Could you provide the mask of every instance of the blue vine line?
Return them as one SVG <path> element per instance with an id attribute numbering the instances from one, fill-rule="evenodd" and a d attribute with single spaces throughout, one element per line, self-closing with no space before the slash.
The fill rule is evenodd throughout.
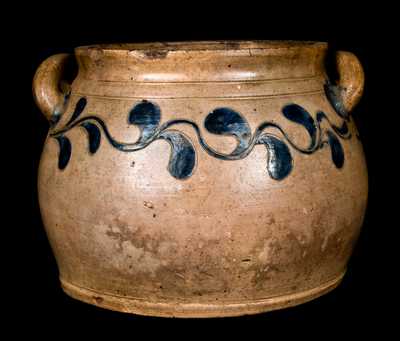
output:
<path id="1" fill-rule="evenodd" d="M 323 111 L 317 111 L 315 120 L 302 106 L 293 103 L 285 105 L 282 109 L 282 113 L 286 119 L 298 124 L 305 128 L 310 138 L 310 142 L 307 148 L 298 146 L 277 123 L 269 121 L 262 122 L 252 134 L 249 124 L 241 114 L 230 108 L 217 108 L 206 116 L 204 124 L 207 131 L 214 134 L 232 136 L 237 140 L 237 147 L 230 153 L 221 153 L 207 144 L 197 123 L 184 119 L 176 119 L 168 121 L 160 125 L 161 115 L 161 110 L 157 104 L 144 100 L 137 103 L 129 113 L 128 122 L 138 127 L 140 131 L 139 137 L 135 143 L 125 143 L 117 140 L 112 136 L 103 120 L 93 114 L 79 119 L 87 104 L 86 98 L 82 97 L 77 102 L 71 117 L 62 129 L 51 131 L 50 136 L 58 140 L 60 148 L 58 167 L 62 170 L 67 166 L 71 156 L 72 147 L 69 139 L 65 134 L 76 126 L 81 126 L 87 131 L 89 139 L 89 150 L 91 154 L 96 153 L 100 145 L 101 135 L 100 128 L 108 141 L 113 147 L 123 152 L 133 152 L 143 149 L 156 140 L 164 138 L 171 146 L 171 155 L 168 166 L 170 174 L 178 179 L 185 179 L 190 177 L 193 173 L 196 161 L 196 152 L 190 138 L 180 131 L 169 128 L 179 125 L 187 125 L 193 128 L 197 136 L 199 144 L 209 155 L 222 160 L 239 160 L 248 156 L 256 145 L 264 145 L 267 150 L 267 171 L 274 180 L 281 180 L 290 174 L 293 167 L 293 160 L 288 145 L 297 151 L 306 154 L 311 154 L 328 144 L 331 148 L 332 161 L 337 168 L 342 168 L 344 161 L 344 152 L 338 137 L 345 139 L 351 138 L 347 123 L 351 119 L 347 116 L 338 115 L 343 118 L 342 126 L 335 126 Z M 331 129 L 321 129 L 321 123 L 326 119 Z M 264 131 L 270 128 L 277 130 L 282 137 Z"/>

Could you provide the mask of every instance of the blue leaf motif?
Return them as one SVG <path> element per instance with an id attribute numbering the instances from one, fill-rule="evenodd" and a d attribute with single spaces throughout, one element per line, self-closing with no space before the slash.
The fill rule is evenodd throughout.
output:
<path id="1" fill-rule="evenodd" d="M 86 98 L 82 97 L 77 102 L 75 106 L 74 112 L 72 114 L 69 120 L 66 125 L 67 126 L 69 125 L 77 119 L 81 114 L 84 110 L 87 104 L 87 102 Z"/>
<path id="2" fill-rule="evenodd" d="M 302 125 L 307 131 L 310 136 L 311 140 L 309 145 L 309 149 L 311 149 L 315 146 L 317 137 L 317 128 L 315 122 L 313 118 L 304 108 L 299 105 L 295 104 L 289 104 L 284 106 L 282 110 L 283 115 L 288 119 L 294 122 Z"/>
<path id="3" fill-rule="evenodd" d="M 140 130 L 140 136 L 137 143 L 144 143 L 153 136 L 159 124 L 161 116 L 161 112 L 159 107 L 157 105 L 145 100 L 144 100 L 137 104 L 136 104 L 130 112 L 128 120 L 130 124 L 136 125 Z"/>
<path id="4" fill-rule="evenodd" d="M 258 139 L 258 144 L 264 144 L 266 147 L 268 152 L 267 161 L 267 170 L 272 179 L 281 180 L 290 174 L 293 166 L 293 161 L 289 149 L 286 144 L 276 137 L 272 135 L 268 134 L 262 134 Z"/>
<path id="5" fill-rule="evenodd" d="M 58 141 L 60 150 L 59 151 L 59 155 L 58 166 L 61 171 L 63 169 L 67 166 L 71 156 L 71 149 L 72 149 L 70 141 L 66 136 L 62 135 L 56 137 L 57 141 Z"/>
<path id="6" fill-rule="evenodd" d="M 335 132 L 337 134 L 341 137 L 344 138 L 349 138 L 350 136 L 350 132 L 346 121 L 343 121 L 341 126 L 337 126 L 331 123 L 327 116 L 324 112 L 320 111 L 318 111 L 316 117 L 316 118 L 319 123 L 323 121 L 325 119 L 327 120 L 332 128 Z"/>
<path id="7" fill-rule="evenodd" d="M 248 148 L 251 137 L 251 131 L 248 122 L 237 112 L 229 108 L 218 108 L 213 111 L 209 113 L 205 120 L 205 128 L 211 133 L 219 135 L 225 135 L 234 136 L 238 142 L 237 146 L 231 155 L 237 155 L 244 151 L 244 150 Z"/>
<path id="8" fill-rule="evenodd" d="M 282 127 L 273 120 L 261 122 L 255 130 L 253 136 L 249 124 L 241 114 L 230 108 L 224 107 L 217 108 L 208 114 L 204 121 L 204 127 L 209 133 L 234 137 L 237 142 L 235 149 L 230 153 L 221 152 L 208 145 L 198 124 L 194 121 L 182 118 L 170 120 L 160 125 L 161 117 L 161 111 L 158 105 L 146 100 L 137 102 L 130 111 L 128 117 L 128 122 L 139 127 L 140 135 L 136 142 L 125 143 L 114 138 L 101 118 L 93 114 L 86 115 L 82 118 L 78 118 L 86 108 L 87 102 L 82 96 L 75 104 L 75 109 L 67 123 L 63 128 L 50 132 L 49 136 L 58 140 L 59 148 L 58 168 L 63 169 L 68 165 L 71 155 L 72 148 L 70 140 L 65 135 L 69 130 L 77 126 L 84 128 L 88 135 L 89 149 L 91 155 L 98 151 L 104 132 L 104 139 L 109 142 L 112 147 L 124 152 L 134 152 L 144 149 L 157 139 L 163 139 L 169 143 L 171 148 L 168 170 L 172 176 L 178 179 L 187 179 L 193 174 L 196 163 L 196 153 L 191 140 L 182 132 L 168 128 L 174 125 L 185 125 L 192 128 L 197 136 L 199 145 L 210 155 L 221 160 L 240 160 L 246 158 L 251 152 L 256 144 L 263 144 L 267 150 L 267 171 L 272 179 L 281 180 L 287 177 L 293 169 L 292 149 L 304 154 L 312 154 L 326 145 L 330 147 L 332 161 L 337 168 L 342 168 L 344 163 L 344 150 L 339 139 L 350 139 L 352 135 L 350 127 L 350 118 L 337 125 L 333 124 L 325 113 L 317 110 L 315 119 L 300 105 L 292 103 L 284 106 L 281 111 L 285 118 L 303 127 L 310 137 L 309 146 L 305 147 L 300 146 L 292 140 Z M 277 137 L 266 129 L 274 129 L 282 135 Z M 324 121 L 330 125 L 328 129 L 321 125 Z"/>
<path id="9" fill-rule="evenodd" d="M 196 162 L 196 156 L 194 148 L 189 138 L 182 133 L 178 131 L 174 130 L 166 130 L 160 134 L 159 138 L 165 139 L 171 146 L 171 155 L 168 166 L 168 170 L 172 176 L 178 179 L 185 179 L 191 176 Z"/>
<path id="10" fill-rule="evenodd" d="M 89 122 L 85 122 L 80 125 L 87 131 L 89 139 L 89 150 L 91 154 L 94 154 L 98 149 L 100 145 L 101 138 L 101 134 L 99 128 L 94 124 Z"/>
<path id="11" fill-rule="evenodd" d="M 326 133 L 328 137 L 328 142 L 331 148 L 331 154 L 332 160 L 336 167 L 341 169 L 344 163 L 344 153 L 343 148 L 341 144 L 336 136 L 332 131 L 328 130 Z"/>
<path id="12" fill-rule="evenodd" d="M 343 137 L 349 134 L 349 131 L 347 123 L 344 120 L 342 124 L 340 127 L 339 127 L 332 125 L 332 127 L 337 134 Z"/>

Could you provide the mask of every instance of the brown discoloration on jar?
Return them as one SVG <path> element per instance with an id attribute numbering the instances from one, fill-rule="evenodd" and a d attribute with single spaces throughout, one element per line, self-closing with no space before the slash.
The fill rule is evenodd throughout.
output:
<path id="1" fill-rule="evenodd" d="M 126 153 L 119 151 L 110 144 L 102 130 L 100 144 L 96 153 L 89 153 L 87 132 L 78 126 L 65 133 L 73 148 L 67 168 L 58 169 L 59 143 L 50 135 L 45 144 L 39 170 L 39 198 L 44 224 L 58 264 L 63 288 L 70 295 L 89 303 L 116 310 L 147 315 L 200 317 L 251 314 L 299 304 L 333 289 L 341 280 L 361 227 L 367 201 L 367 173 L 362 149 L 355 126 L 350 121 L 349 128 L 353 138 L 341 141 L 345 157 L 343 168 L 335 168 L 330 149 L 326 144 L 310 155 L 302 154 L 289 146 L 294 168 L 283 180 L 273 180 L 266 170 L 266 146 L 258 145 L 242 160 L 228 161 L 213 157 L 204 150 L 192 126 L 180 125 L 175 128 L 192 141 L 196 154 L 196 164 L 191 175 L 184 179 L 173 178 L 167 167 L 172 147 L 164 140 L 156 140 L 143 149 Z M 278 124 L 297 145 L 305 149 L 309 142 L 307 131 L 297 123 L 284 118 L 281 111 L 283 106 L 293 102 L 305 108 L 315 120 L 316 111 L 323 111 L 337 127 L 344 121 L 336 113 L 324 94 L 325 72 L 323 63 L 326 47 L 324 43 L 262 42 L 199 42 L 189 43 L 127 44 L 76 48 L 79 73 L 71 86 L 71 94 L 66 102 L 56 86 L 61 80 L 66 55 L 53 56 L 40 67 L 34 82 L 34 93 L 38 104 L 48 118 L 56 123 L 51 132 L 67 125 L 80 98 L 85 97 L 87 104 L 80 118 L 94 115 L 103 121 L 116 141 L 133 144 L 141 136 L 138 127 L 127 123 L 128 113 L 143 99 L 157 104 L 161 111 L 160 124 L 173 120 L 187 120 L 197 125 L 208 145 L 222 153 L 230 153 L 237 145 L 235 138 L 212 134 L 205 129 L 204 118 L 216 108 L 233 108 L 247 120 L 252 133 L 265 120 Z M 338 53 L 343 106 L 350 110 L 361 96 L 363 85 L 362 69 L 353 55 Z M 321 128 L 331 129 L 327 121 L 321 121 Z M 278 130 L 270 130 L 278 137 L 282 137 Z M 59 121 L 53 119 L 55 110 Z"/>
<path id="2" fill-rule="evenodd" d="M 143 55 L 144 54 L 146 58 L 151 59 L 162 59 L 167 57 L 169 51 L 167 50 L 163 51 L 163 50 L 158 51 L 156 50 L 150 50 L 146 51 L 143 51 Z"/>

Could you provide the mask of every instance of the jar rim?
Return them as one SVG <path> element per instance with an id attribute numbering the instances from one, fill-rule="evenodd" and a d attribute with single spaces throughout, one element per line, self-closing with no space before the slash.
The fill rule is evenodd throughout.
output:
<path id="1" fill-rule="evenodd" d="M 327 42 L 309 41 L 283 40 L 218 40 L 208 41 L 205 40 L 201 41 L 180 41 L 158 42 L 123 43 L 101 44 L 80 46 L 75 49 L 80 52 L 91 50 L 97 50 L 117 52 L 148 51 L 204 51 L 232 51 L 253 49 L 258 50 L 268 50 L 302 48 L 327 48 Z"/>

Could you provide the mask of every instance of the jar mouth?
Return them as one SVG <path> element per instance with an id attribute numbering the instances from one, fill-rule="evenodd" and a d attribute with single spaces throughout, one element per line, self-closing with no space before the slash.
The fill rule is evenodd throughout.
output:
<path id="1" fill-rule="evenodd" d="M 117 44 L 102 44 L 77 47 L 75 51 L 75 55 L 79 65 L 79 73 L 82 78 L 107 81 L 142 82 L 210 82 L 255 81 L 265 80 L 319 77 L 324 73 L 323 59 L 327 48 L 327 43 L 311 41 L 299 41 L 281 40 L 277 41 L 259 40 L 226 40 L 222 41 L 198 41 L 160 42 Z"/>
<path id="2" fill-rule="evenodd" d="M 326 48 L 328 44 L 324 42 L 312 41 L 276 40 L 217 40 L 215 41 L 186 41 L 154 42 L 132 43 L 99 44 L 95 45 L 80 46 L 76 49 L 80 52 L 87 50 L 118 51 L 124 52 L 129 51 L 169 51 L 228 51 L 247 50 L 251 49 L 262 50 L 290 49 L 307 48 Z"/>

